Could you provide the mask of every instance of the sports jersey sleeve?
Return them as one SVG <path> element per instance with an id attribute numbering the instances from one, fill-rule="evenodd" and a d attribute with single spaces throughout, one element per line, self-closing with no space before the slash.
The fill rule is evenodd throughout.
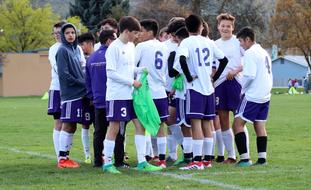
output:
<path id="1" fill-rule="evenodd" d="M 48 58 L 52 68 L 53 69 L 56 71 L 57 70 L 56 59 L 55 57 L 57 52 L 57 49 L 56 49 L 52 47 L 49 49 L 49 51 L 48 56 L 49 54 Z"/>
<path id="2" fill-rule="evenodd" d="M 85 65 L 86 64 L 86 60 L 82 49 L 80 46 L 76 46 L 79 48 L 80 54 L 80 59 L 81 65 Z"/>
<path id="3" fill-rule="evenodd" d="M 214 41 L 210 40 L 210 41 L 212 45 L 212 47 L 214 51 L 213 50 L 214 54 L 214 59 L 223 59 L 225 56 L 223 52 L 217 47 Z"/>
<path id="4" fill-rule="evenodd" d="M 248 76 L 252 78 L 255 78 L 257 70 L 257 66 L 254 60 L 254 58 L 252 58 L 252 56 L 250 52 L 249 52 L 245 54 L 244 59 L 243 74 L 244 76 Z"/>
<path id="5" fill-rule="evenodd" d="M 135 49 L 135 66 L 139 66 L 139 61 L 141 60 L 142 50 L 143 49 L 141 45 L 142 44 L 138 44 Z"/>
<path id="6" fill-rule="evenodd" d="M 87 97 L 92 100 L 93 98 L 92 85 L 90 73 L 90 65 L 87 61 L 86 68 L 85 78 L 86 82 L 87 96 Z"/>
<path id="7" fill-rule="evenodd" d="M 185 56 L 183 57 L 189 58 L 189 51 L 187 47 L 187 43 L 186 45 L 185 40 L 183 40 L 178 48 L 179 54 L 181 56 Z"/>

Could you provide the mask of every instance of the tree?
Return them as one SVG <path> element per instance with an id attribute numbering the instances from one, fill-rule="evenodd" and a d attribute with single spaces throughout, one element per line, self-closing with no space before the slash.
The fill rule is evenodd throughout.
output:
<path id="1" fill-rule="evenodd" d="M 127 14 L 129 9 L 129 1 L 127 0 L 75 0 L 74 4 L 70 3 L 70 15 L 73 16 L 78 16 L 80 17 L 82 22 L 88 29 L 93 31 L 96 30 L 96 26 L 104 19 L 108 17 L 112 17 L 117 19 L 117 20 L 121 17 Z"/>
<path id="2" fill-rule="evenodd" d="M 27 50 L 32 50 L 34 49 L 47 47 L 51 44 L 52 40 L 51 35 L 51 27 L 58 18 L 58 16 L 53 14 L 51 7 L 47 5 L 41 8 L 33 9 L 30 5 L 29 0 L 4 0 L 0 5 L 0 27 L 3 32 L 0 36 L 0 51 L 5 52 L 23 52 Z"/>
<path id="3" fill-rule="evenodd" d="M 271 20 L 270 25 L 271 39 L 272 43 L 276 44 L 285 52 L 289 48 L 297 48 L 301 51 L 305 58 L 307 62 L 310 69 L 311 69 L 311 26 L 311 1 L 307 0 L 277 0 L 277 2 L 275 10 L 275 14 Z"/>

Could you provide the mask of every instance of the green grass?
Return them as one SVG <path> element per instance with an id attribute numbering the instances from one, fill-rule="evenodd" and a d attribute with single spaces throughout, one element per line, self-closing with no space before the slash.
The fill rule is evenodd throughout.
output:
<path id="1" fill-rule="evenodd" d="M 214 164 L 212 168 L 201 171 L 182 172 L 175 168 L 169 168 L 165 171 L 154 174 L 139 173 L 133 170 L 122 170 L 123 174 L 118 176 L 103 173 L 101 169 L 95 169 L 90 165 L 83 164 L 80 169 L 57 169 L 52 140 L 53 119 L 46 115 L 47 102 L 41 100 L 37 97 L 0 98 L 0 189 L 123 189 L 168 189 L 244 189 L 308 189 L 311 182 L 311 164 L 310 160 L 311 146 L 311 121 L 311 95 L 298 95 L 294 96 L 284 95 L 272 95 L 269 119 L 267 124 L 268 138 L 268 166 L 243 168 L 218 164 Z M 127 133 L 127 150 L 130 155 L 130 163 L 133 167 L 137 164 L 133 142 L 133 127 L 129 126 Z M 83 154 L 79 128 L 75 136 L 74 145 L 71 155 L 75 159 L 83 160 Z M 251 155 L 254 162 L 257 158 L 255 137 L 252 126 L 248 125 L 251 141 Z"/>

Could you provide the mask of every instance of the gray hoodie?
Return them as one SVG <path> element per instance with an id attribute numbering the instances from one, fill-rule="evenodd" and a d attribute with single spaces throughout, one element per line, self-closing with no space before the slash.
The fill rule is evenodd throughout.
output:
<path id="1" fill-rule="evenodd" d="M 61 101 L 64 101 L 78 99 L 84 97 L 86 94 L 86 90 L 84 74 L 82 71 L 81 63 L 81 55 L 79 50 L 77 46 L 78 45 L 77 34 L 74 43 L 70 43 L 65 39 L 64 30 L 70 27 L 75 29 L 75 33 L 76 29 L 74 25 L 69 23 L 62 26 L 61 33 L 62 44 L 59 48 L 57 52 L 56 57 L 57 70 L 59 78 L 60 85 Z"/>

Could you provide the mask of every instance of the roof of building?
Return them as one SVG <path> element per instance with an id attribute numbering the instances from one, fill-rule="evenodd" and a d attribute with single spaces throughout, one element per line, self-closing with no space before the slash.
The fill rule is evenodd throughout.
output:
<path id="1" fill-rule="evenodd" d="M 302 66 L 304 67 L 308 67 L 308 64 L 304 56 L 290 55 L 284 55 L 286 56 L 282 56 L 277 58 L 271 61 L 273 62 L 279 59 L 283 59 L 282 58 L 297 64 Z"/>

